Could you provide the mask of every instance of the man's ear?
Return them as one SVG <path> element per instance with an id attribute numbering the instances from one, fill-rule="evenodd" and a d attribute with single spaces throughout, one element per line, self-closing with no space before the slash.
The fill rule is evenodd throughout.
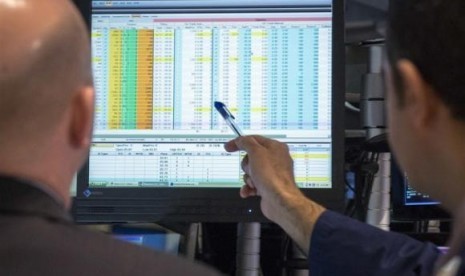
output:
<path id="1" fill-rule="evenodd" d="M 71 119 L 70 132 L 70 139 L 72 146 L 78 148 L 82 148 L 89 147 L 91 140 L 92 133 L 93 129 L 94 103 L 94 88 L 87 86 L 89 87 L 83 87 L 74 97 L 72 101 Z"/>
<path id="2" fill-rule="evenodd" d="M 427 127 L 430 125 L 437 115 L 439 100 L 432 87 L 426 82 L 416 66 L 410 60 L 402 59 L 397 64 L 397 68 L 403 83 L 403 90 L 402 92 L 404 107 L 403 107 L 408 114 L 414 127 Z"/>

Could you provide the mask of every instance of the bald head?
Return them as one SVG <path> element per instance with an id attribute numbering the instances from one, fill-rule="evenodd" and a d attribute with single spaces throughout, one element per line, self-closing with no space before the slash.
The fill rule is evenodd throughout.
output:
<path id="1" fill-rule="evenodd" d="M 74 95 L 80 88 L 91 84 L 91 75 L 90 54 L 88 38 L 84 23 L 75 9 L 72 3 L 66 0 L 0 0 L 0 149 L 3 144 L 13 141 L 24 142 L 24 139 L 38 140 L 53 130 L 69 105 Z"/>
<path id="2" fill-rule="evenodd" d="M 65 206 L 69 206 L 69 187 L 72 177 L 87 157 L 92 129 L 94 99 L 91 72 L 90 44 L 84 23 L 72 3 L 66 0 L 0 0 L 0 157 L 0 173 L 34 181 L 41 184 L 60 197 Z"/>

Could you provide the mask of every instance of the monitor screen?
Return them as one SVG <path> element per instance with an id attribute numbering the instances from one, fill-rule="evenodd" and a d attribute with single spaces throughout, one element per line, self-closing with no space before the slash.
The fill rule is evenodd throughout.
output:
<path id="1" fill-rule="evenodd" d="M 407 174 L 401 170 L 394 160 L 391 167 L 392 169 L 391 176 L 392 182 L 392 189 L 393 213 L 393 219 L 398 220 L 415 220 L 438 219 L 448 219 L 449 215 L 440 207 L 440 202 L 432 198 L 428 195 L 415 190 L 410 184 Z"/>
<path id="2" fill-rule="evenodd" d="M 429 195 L 422 193 L 419 192 L 413 189 L 410 185 L 408 181 L 408 177 L 406 175 L 404 178 L 405 183 L 404 186 L 404 190 L 405 196 L 404 203 L 406 206 L 425 205 L 435 205 L 439 204 L 439 201 L 432 199 Z"/>
<path id="3" fill-rule="evenodd" d="M 94 133 L 88 164 L 81 172 L 78 183 L 78 198 L 103 202 L 107 199 L 170 198 L 183 198 L 189 194 L 199 201 L 211 192 L 223 195 L 237 192 L 243 184 L 240 163 L 245 153 L 227 153 L 223 147 L 224 143 L 234 138 L 234 134 L 214 108 L 214 101 L 222 101 L 235 116 L 237 123 L 245 134 L 259 134 L 287 143 L 293 158 L 297 185 L 302 189 L 320 191 L 329 197 L 340 189 L 334 179 L 335 161 L 341 155 L 339 151 L 334 112 L 336 102 L 334 82 L 334 10 L 331 1 L 236 1 L 176 1 L 93 1 L 89 15 L 91 27 L 92 59 L 96 97 Z M 245 213 L 260 213 L 251 206 Z"/>

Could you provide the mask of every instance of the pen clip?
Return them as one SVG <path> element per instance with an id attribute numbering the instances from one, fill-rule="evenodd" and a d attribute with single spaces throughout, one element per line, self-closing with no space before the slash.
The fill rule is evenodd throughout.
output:
<path id="1" fill-rule="evenodd" d="M 224 103 L 218 101 L 214 101 L 214 106 L 221 115 L 226 122 L 229 126 L 238 136 L 242 136 L 243 135 L 241 130 L 240 129 L 236 124 L 234 120 L 236 119 L 228 109 Z"/>
<path id="2" fill-rule="evenodd" d="M 235 118 L 232 114 L 226 107 L 225 105 L 224 109 L 225 107 L 225 111 L 229 114 L 227 115 L 234 120 L 235 120 Z"/>

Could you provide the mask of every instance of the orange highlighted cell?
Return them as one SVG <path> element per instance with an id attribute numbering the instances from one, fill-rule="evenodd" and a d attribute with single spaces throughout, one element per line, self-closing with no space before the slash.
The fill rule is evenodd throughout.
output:
<path id="1" fill-rule="evenodd" d="M 153 43 L 154 35 L 153 30 L 138 30 L 138 70 L 137 74 L 138 78 L 137 85 L 137 129 L 152 129 L 153 113 Z"/>

